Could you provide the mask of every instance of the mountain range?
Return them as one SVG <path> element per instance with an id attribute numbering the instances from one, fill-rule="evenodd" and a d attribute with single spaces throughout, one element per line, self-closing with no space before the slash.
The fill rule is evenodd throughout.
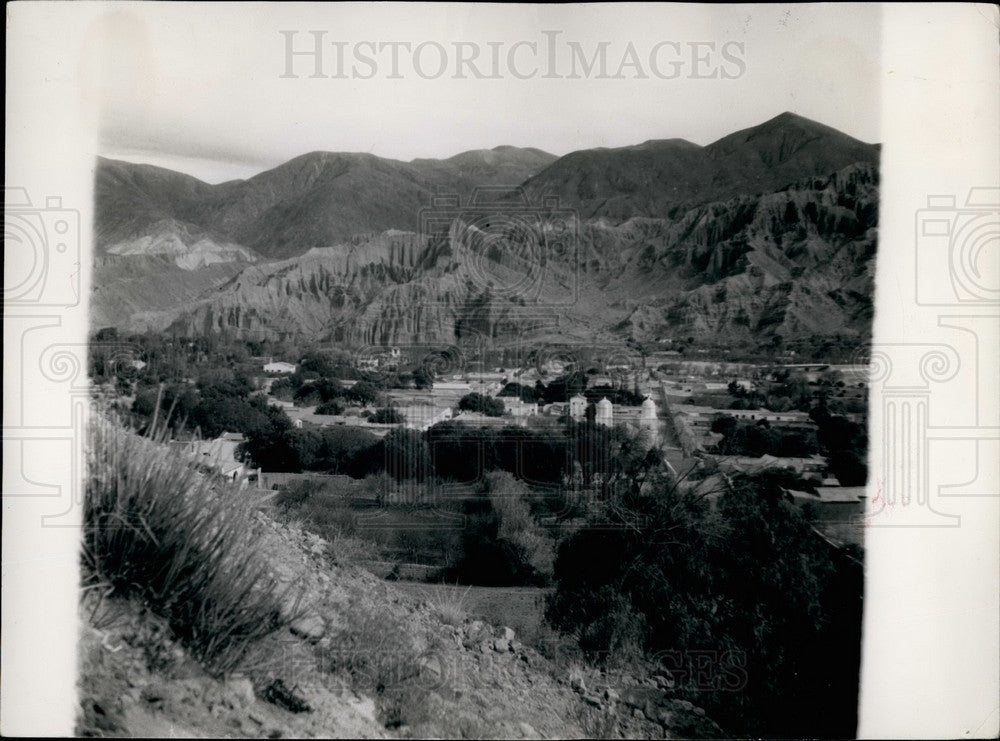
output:
<path id="1" fill-rule="evenodd" d="M 624 148 L 582 150 L 559 157 L 538 150 L 508 147 L 466 152 L 447 159 L 389 160 L 369 154 L 313 152 L 251 178 L 214 185 L 166 169 L 100 158 L 96 167 L 95 262 L 91 313 L 92 325 L 191 334 L 231 331 L 254 337 L 300 335 L 352 345 L 453 343 L 471 335 L 531 342 L 546 336 L 645 340 L 683 336 L 714 342 L 767 342 L 776 336 L 841 335 L 866 337 L 870 331 L 878 215 L 879 145 L 863 143 L 827 126 L 787 113 L 703 147 L 680 139 L 655 140 Z"/>

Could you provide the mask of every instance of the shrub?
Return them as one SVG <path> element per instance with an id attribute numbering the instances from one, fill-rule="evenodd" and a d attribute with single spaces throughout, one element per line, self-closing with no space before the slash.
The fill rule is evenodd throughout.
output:
<path id="1" fill-rule="evenodd" d="M 696 694 L 711 716 L 737 734 L 813 737 L 825 712 L 823 733 L 851 736 L 854 731 L 860 638 L 862 574 L 854 557 L 819 537 L 793 505 L 784 500 L 785 479 L 780 473 L 732 476 L 712 507 L 668 481 L 651 488 L 656 494 L 618 497 L 561 544 L 555 566 L 557 588 L 547 607 L 547 617 L 555 628 L 578 637 L 580 647 L 593 659 L 637 654 L 640 646 L 650 655 L 691 655 L 706 649 L 733 656 L 744 682 L 738 693 L 718 682 L 711 687 L 681 688 L 682 693 Z"/>
<path id="2" fill-rule="evenodd" d="M 405 421 L 404 417 L 397 409 L 390 407 L 385 407 L 377 409 L 371 416 L 369 420 L 373 423 L 388 424 L 399 424 Z"/>
<path id="3" fill-rule="evenodd" d="M 343 404 L 336 400 L 330 400 L 319 405 L 315 410 L 315 414 L 320 415 L 339 415 L 343 413 L 344 409 Z"/>
<path id="4" fill-rule="evenodd" d="M 104 418 L 95 418 L 90 431 L 89 469 L 86 481 L 82 556 L 85 584 L 108 584 L 118 596 L 139 598 L 168 622 L 173 632 L 212 674 L 221 675 L 233 670 L 256 641 L 282 628 L 290 616 L 281 613 L 287 590 L 280 590 L 260 554 L 253 499 L 224 482 L 200 475 L 189 463 L 162 444 L 162 437 L 143 438 Z"/>
<path id="5" fill-rule="evenodd" d="M 553 550 L 552 543 L 535 522 L 525 499 L 526 487 L 505 471 L 487 475 L 479 498 L 469 503 L 467 509 L 467 522 L 463 537 L 462 557 L 453 569 L 455 577 L 465 583 L 493 586 L 508 586 L 546 583 L 552 572 Z"/>
<path id="6" fill-rule="evenodd" d="M 429 604 L 432 614 L 443 623 L 452 626 L 460 626 L 468 616 L 467 601 L 471 587 L 459 588 L 457 584 L 453 590 L 443 583 L 437 588 L 428 588 L 422 593 L 425 601 Z"/>

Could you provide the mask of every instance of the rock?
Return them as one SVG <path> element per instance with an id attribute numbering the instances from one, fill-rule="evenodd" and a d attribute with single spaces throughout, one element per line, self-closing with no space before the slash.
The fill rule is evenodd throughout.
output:
<path id="1" fill-rule="evenodd" d="M 604 698 L 609 702 L 613 703 L 617 702 L 620 698 L 619 693 L 614 689 L 609 687 L 605 689 L 604 694 Z"/>
<path id="2" fill-rule="evenodd" d="M 528 723 L 523 721 L 519 723 L 519 728 L 522 738 L 530 739 L 533 738 L 538 738 L 539 736 L 538 732 Z"/>
<path id="3" fill-rule="evenodd" d="M 669 675 L 665 676 L 661 674 L 658 674 L 652 678 L 655 683 L 656 681 L 656 686 L 663 690 L 672 690 L 674 687 L 674 680 L 673 675 Z"/>
<path id="4" fill-rule="evenodd" d="M 287 710 L 294 713 L 311 712 L 312 708 L 298 692 L 297 687 L 288 688 L 281 678 L 275 678 L 262 693 L 263 699 Z"/>
<path id="5" fill-rule="evenodd" d="M 569 677 L 569 683 L 571 688 L 578 693 L 582 694 L 586 692 L 586 683 L 583 674 L 578 670 L 571 670 Z"/>
<path id="6" fill-rule="evenodd" d="M 226 696 L 229 703 L 232 707 L 246 708 L 255 702 L 255 694 L 253 686 L 250 680 L 246 678 L 234 678 L 226 681 L 224 685 Z"/>
<path id="7" fill-rule="evenodd" d="M 506 653 L 510 651 L 510 643 L 508 639 L 501 637 L 494 639 L 493 648 L 495 652 L 502 653 Z"/>
<path id="8" fill-rule="evenodd" d="M 515 631 L 508 627 L 504 627 L 500 629 L 500 637 L 505 640 L 509 642 L 513 641 L 515 638 Z"/>
<path id="9" fill-rule="evenodd" d="M 659 708 L 657 714 L 656 720 L 664 727 L 672 727 L 674 724 L 674 715 L 671 711 L 664 708 Z"/>
<path id="10" fill-rule="evenodd" d="M 419 673 L 421 678 L 425 680 L 430 680 L 437 687 L 444 675 L 444 667 L 441 657 L 437 655 L 422 656 L 418 661 Z"/>
<path id="11" fill-rule="evenodd" d="M 301 618 L 294 620 L 289 626 L 292 633 L 297 636 L 307 640 L 313 643 L 317 642 L 326 633 L 326 624 L 322 617 L 315 613 L 311 613 Z"/>
<path id="12" fill-rule="evenodd" d="M 633 711 L 633 717 L 638 720 L 645 720 L 645 716 L 642 710 L 636 707 Z"/>
<path id="13" fill-rule="evenodd" d="M 462 641 L 463 646 L 469 649 L 479 646 L 488 635 L 486 625 L 482 621 L 476 620 L 464 627 L 464 637 Z"/>
<path id="14" fill-rule="evenodd" d="M 374 700 L 366 696 L 358 696 L 348 699 L 348 704 L 363 718 L 371 723 L 376 723 L 376 708 Z"/>

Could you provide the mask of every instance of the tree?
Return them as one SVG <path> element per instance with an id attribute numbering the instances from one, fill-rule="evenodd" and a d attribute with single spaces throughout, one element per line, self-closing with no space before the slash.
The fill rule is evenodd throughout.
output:
<path id="1" fill-rule="evenodd" d="M 270 395 L 277 399 L 285 401 L 292 401 L 295 393 L 298 389 L 291 379 L 286 377 L 282 377 L 274 381 L 270 388 Z"/>
<path id="2" fill-rule="evenodd" d="M 375 410 L 370 419 L 371 422 L 381 424 L 400 424 L 406 420 L 401 413 L 396 409 L 392 407 L 383 407 Z"/>
<path id="3" fill-rule="evenodd" d="M 466 525 L 463 535 L 462 557 L 452 570 L 453 577 L 465 583 L 493 586 L 515 586 L 546 583 L 551 574 L 553 554 L 552 542 L 533 519 L 527 500 L 528 489 L 508 472 L 498 472 L 486 476 L 476 498 L 466 504 Z"/>
<path id="4" fill-rule="evenodd" d="M 498 400 L 476 392 L 472 392 L 463 396 L 459 401 L 458 405 L 461 410 L 472 411 L 485 414 L 486 416 L 497 417 L 503 416 L 505 409 L 504 404 Z"/>
<path id="5" fill-rule="evenodd" d="M 344 405 L 338 400 L 332 399 L 323 403 L 316 407 L 315 414 L 322 415 L 332 415 L 334 416 L 342 414 L 344 410 Z"/>
<path id="6" fill-rule="evenodd" d="M 398 480 L 410 479 L 422 482 L 431 477 L 432 470 L 431 459 L 426 440 L 422 434 L 413 430 L 393 429 L 381 441 L 381 448 L 383 452 L 386 472 Z"/>
<path id="7" fill-rule="evenodd" d="M 300 372 L 304 374 L 309 374 L 321 378 L 335 376 L 335 371 L 334 366 L 329 357 L 322 353 L 314 350 L 308 352 L 303 356 L 299 365 Z"/>
<path id="8" fill-rule="evenodd" d="M 416 389 L 426 389 L 432 387 L 433 383 L 433 375 L 425 366 L 420 366 L 412 373 L 413 382 Z"/>
<path id="9" fill-rule="evenodd" d="M 374 404 L 381 398 L 383 389 L 378 385 L 370 381 L 359 381 L 346 391 L 346 397 L 352 402 L 362 406 L 366 406 Z"/>

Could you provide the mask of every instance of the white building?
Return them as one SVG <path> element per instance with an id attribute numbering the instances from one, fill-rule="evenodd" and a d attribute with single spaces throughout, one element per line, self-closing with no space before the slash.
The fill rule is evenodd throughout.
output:
<path id="1" fill-rule="evenodd" d="M 571 418 L 579 420 L 584 418 L 587 405 L 587 398 L 580 394 L 577 394 L 569 399 L 569 414 Z"/>
<path id="2" fill-rule="evenodd" d="M 595 423 L 603 425 L 612 426 L 614 422 L 614 405 L 606 397 L 602 397 L 596 404 L 596 410 Z"/>
<path id="3" fill-rule="evenodd" d="M 453 419 L 452 407 L 436 407 L 428 405 L 400 406 L 395 409 L 404 417 L 403 426 L 407 429 L 423 431 L 441 422 Z"/>
<path id="4" fill-rule="evenodd" d="M 245 486 L 247 476 L 250 472 L 245 467 L 243 463 L 237 459 L 237 448 L 246 440 L 241 433 L 232 433 L 224 432 L 220 437 L 208 440 L 171 441 L 169 446 L 173 449 L 178 449 L 196 463 L 234 482 L 238 482 Z"/>
<path id="5" fill-rule="evenodd" d="M 605 398 L 598 402 L 595 420 L 598 424 L 609 425 L 623 425 L 637 431 L 646 431 L 654 443 L 659 439 L 658 409 L 652 398 L 647 397 L 640 406 L 615 405 Z"/>
<path id="6" fill-rule="evenodd" d="M 518 397 L 497 397 L 504 405 L 506 413 L 514 417 L 523 417 L 534 416 L 538 414 L 538 404 L 535 402 L 525 402 Z"/>
<path id="7" fill-rule="evenodd" d="M 272 373 L 291 374 L 295 372 L 297 368 L 297 365 L 281 361 L 273 361 L 264 364 L 263 369 L 265 372 Z"/>
<path id="8" fill-rule="evenodd" d="M 455 392 L 462 391 L 467 392 L 471 391 L 471 387 L 468 382 L 462 381 L 451 380 L 449 381 L 434 381 L 432 387 L 434 391 L 450 391 Z"/>

